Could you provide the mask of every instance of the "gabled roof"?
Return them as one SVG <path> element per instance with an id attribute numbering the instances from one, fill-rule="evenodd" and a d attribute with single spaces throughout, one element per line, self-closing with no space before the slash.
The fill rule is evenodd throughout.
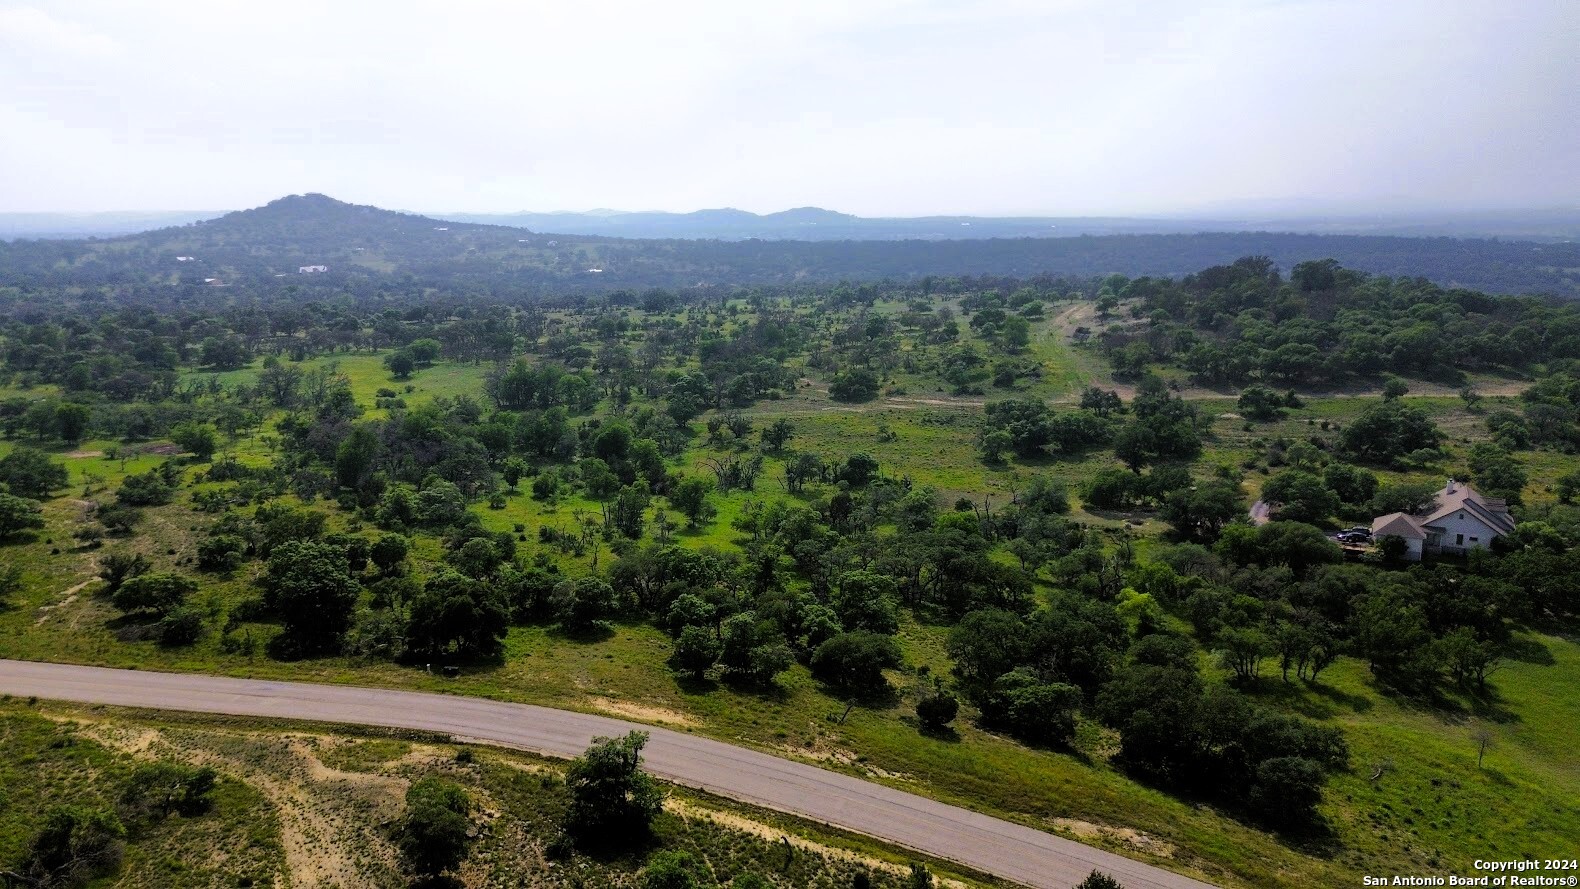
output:
<path id="1" fill-rule="evenodd" d="M 1372 533 L 1374 537 L 1395 536 L 1407 539 L 1425 540 L 1427 536 L 1420 519 L 1405 513 L 1397 512 L 1375 518 L 1372 527 Z"/>
<path id="2" fill-rule="evenodd" d="M 1450 481 L 1443 490 L 1435 494 L 1436 506 L 1423 519 L 1423 524 L 1429 525 L 1461 511 L 1468 513 L 1490 529 L 1500 534 L 1513 533 L 1516 524 L 1508 511 L 1506 502 L 1501 499 L 1484 497 L 1467 484 Z"/>

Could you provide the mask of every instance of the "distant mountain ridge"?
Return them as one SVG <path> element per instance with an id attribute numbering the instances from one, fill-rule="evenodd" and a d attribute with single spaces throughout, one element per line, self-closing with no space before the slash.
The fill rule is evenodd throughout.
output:
<path id="1" fill-rule="evenodd" d="M 909 217 L 863 217 L 816 207 L 801 207 L 762 215 L 733 208 L 707 209 L 684 213 L 600 209 L 586 212 L 454 213 L 429 214 L 444 219 L 566 233 L 615 237 L 741 240 L 975 240 L 989 238 L 1046 238 L 1124 234 L 1182 234 L 1267 231 L 1320 234 L 1392 235 L 1411 237 L 1497 237 L 1546 242 L 1580 240 L 1580 208 L 1448 214 L 1386 214 L 1333 216 L 1247 215 L 1212 217 L 1113 217 L 1091 216 L 1051 217 L 991 217 L 960 215 Z"/>
<path id="2" fill-rule="evenodd" d="M 449 213 L 402 214 L 447 222 L 502 226 L 563 234 L 646 239 L 791 240 L 816 241 L 859 240 L 976 240 L 988 238 L 1048 238 L 1126 234 L 1192 234 L 1208 232 L 1270 232 L 1437 237 L 1508 238 L 1548 243 L 1580 240 L 1580 207 L 1429 214 L 1319 215 L 1266 212 L 1182 217 L 1025 216 L 1015 217 L 940 215 L 917 217 L 865 217 L 809 206 L 762 214 L 726 207 L 684 213 L 598 209 L 583 212 Z M 62 213 L 0 213 L 0 239 L 111 237 L 221 218 L 220 212 L 169 211 L 74 214 Z M 327 208 L 328 196 L 307 194 L 283 198 L 258 209 L 277 213 L 316 205 Z"/>
<path id="3" fill-rule="evenodd" d="M 516 297 L 555 293 L 705 287 L 772 287 L 807 283 L 961 277 L 1084 280 L 1107 275 L 1178 277 L 1251 255 L 1267 256 L 1286 271 L 1302 261 L 1332 258 L 1349 268 L 1380 275 L 1428 278 L 1442 285 L 1502 293 L 1543 293 L 1580 298 L 1580 244 L 1437 237 L 1418 238 L 1266 232 L 1160 233 L 1069 237 L 850 239 L 772 239 L 625 238 L 566 231 L 568 219 L 555 216 L 548 231 L 426 216 L 346 203 L 320 194 L 294 195 L 208 220 L 107 239 L 0 241 L 0 287 L 50 286 L 156 288 L 223 285 L 238 295 L 251 288 L 301 287 L 320 293 L 391 286 L 486 291 Z M 777 224 L 827 230 L 864 221 L 813 207 L 779 213 Z M 721 210 L 725 217 L 769 218 Z"/>

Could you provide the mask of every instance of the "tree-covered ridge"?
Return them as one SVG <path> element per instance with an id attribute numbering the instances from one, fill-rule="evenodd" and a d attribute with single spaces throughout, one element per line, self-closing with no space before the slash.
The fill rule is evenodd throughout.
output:
<path id="1" fill-rule="evenodd" d="M 262 207 L 195 224 L 109 239 L 0 242 L 0 287 L 17 287 L 25 296 L 41 289 L 212 287 L 215 282 L 259 294 L 292 286 L 361 289 L 414 284 L 443 291 L 538 296 L 569 291 L 592 293 L 612 288 L 761 286 L 849 280 L 916 281 L 928 277 L 1065 275 L 1083 278 L 1118 273 L 1130 276 L 1175 276 L 1247 255 L 1267 255 L 1284 268 L 1325 255 L 1373 274 L 1428 278 L 1445 285 L 1497 291 L 1580 295 L 1580 245 L 1472 239 L 1313 235 L 1259 232 L 905 241 L 785 241 L 633 240 L 454 222 L 342 203 L 318 194 L 283 198 Z M 300 266 L 328 266 L 322 275 L 300 275 Z"/>

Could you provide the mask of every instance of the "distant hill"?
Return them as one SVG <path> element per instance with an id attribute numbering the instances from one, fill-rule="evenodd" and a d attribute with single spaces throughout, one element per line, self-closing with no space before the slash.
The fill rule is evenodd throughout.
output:
<path id="1" fill-rule="evenodd" d="M 927 240 L 768 240 L 632 239 L 440 219 L 344 203 L 322 195 L 297 195 L 211 220 L 102 240 L 18 241 L 0 244 L 0 287 L 155 287 L 181 284 L 242 287 L 374 288 L 393 285 L 526 296 L 623 288 L 780 285 L 793 283 L 961 276 L 1089 278 L 1106 274 L 1179 276 L 1249 255 L 1267 255 L 1286 270 L 1300 261 L 1332 257 L 1348 268 L 1392 276 L 1425 277 L 1444 285 L 1489 291 L 1580 296 L 1580 245 L 1488 240 L 1242 232 Z M 783 226 L 856 225 L 855 218 L 812 207 L 762 217 Z M 706 211 L 720 220 L 752 215 L 737 210 Z"/>
<path id="2" fill-rule="evenodd" d="M 1304 215 L 1292 214 L 1244 214 L 1207 217 L 1014 217 L 936 216 L 903 218 L 861 217 L 811 206 L 762 215 L 730 208 L 681 213 L 598 210 L 581 213 L 525 213 L 507 214 L 437 213 L 438 218 L 575 234 L 636 238 L 812 240 L 971 240 L 993 238 L 1041 238 L 1123 234 L 1182 234 L 1271 231 L 1292 233 L 1503 238 L 1549 242 L 1580 240 L 1580 209 L 1509 211 L 1451 214 Z"/>

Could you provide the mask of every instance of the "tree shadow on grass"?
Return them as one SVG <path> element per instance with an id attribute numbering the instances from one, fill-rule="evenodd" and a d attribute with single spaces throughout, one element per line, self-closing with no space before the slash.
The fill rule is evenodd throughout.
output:
<path id="1" fill-rule="evenodd" d="M 1554 666 L 1556 661 L 1551 651 L 1537 639 L 1530 636 L 1516 636 L 1507 643 L 1504 649 L 1504 655 L 1508 660 L 1542 666 Z"/>
<path id="2" fill-rule="evenodd" d="M 734 692 L 781 704 L 788 702 L 791 696 L 789 691 L 776 681 L 758 682 L 746 677 L 737 677 L 726 674 L 720 680 L 722 685 Z"/>
<path id="3" fill-rule="evenodd" d="M 1032 750 L 1067 756 L 1084 765 L 1091 766 L 1097 764 L 1097 759 L 1077 745 L 1078 741 L 1076 735 L 1064 741 L 1057 741 L 1031 738 L 1012 731 L 1004 724 L 985 717 L 979 712 L 970 722 L 978 731 Z M 1144 778 L 1133 776 L 1142 783 L 1146 783 Z"/>
<path id="4" fill-rule="evenodd" d="M 900 700 L 900 695 L 894 687 L 886 682 L 882 688 L 848 688 L 819 680 L 819 688 L 826 695 L 844 704 L 852 704 L 856 707 L 878 710 L 893 708 Z"/>
<path id="5" fill-rule="evenodd" d="M 458 659 L 444 656 L 403 656 L 398 662 L 414 668 L 423 670 L 429 674 L 453 679 L 468 676 L 485 676 L 496 672 L 505 666 L 507 662 L 503 651 L 491 656 Z"/>
<path id="6" fill-rule="evenodd" d="M 1485 686 L 1465 691 L 1471 712 L 1478 718 L 1501 724 L 1512 724 L 1522 722 L 1522 717 L 1511 709 L 1506 700 L 1496 686 L 1489 683 Z"/>
<path id="7" fill-rule="evenodd" d="M 551 639 L 571 642 L 582 645 L 590 645 L 607 641 L 615 635 L 615 628 L 613 624 L 605 622 L 601 622 L 589 627 L 581 628 L 567 628 L 561 625 L 555 625 L 548 630 L 546 634 Z"/>
<path id="8" fill-rule="evenodd" d="M 1388 684 L 1385 678 L 1378 677 L 1373 680 L 1375 686 L 1403 710 L 1434 716 L 1448 724 L 1462 724 L 1474 717 L 1504 724 L 1521 722 L 1521 717 L 1510 708 L 1501 693 L 1490 683 L 1483 687 L 1469 688 L 1438 684 L 1425 688 L 1408 686 L 1400 687 Z"/>
<path id="9" fill-rule="evenodd" d="M 719 689 L 721 684 L 716 680 L 704 675 L 699 676 L 692 673 L 676 673 L 675 680 L 678 688 L 683 694 L 695 696 L 705 696 Z"/>
<path id="10" fill-rule="evenodd" d="M 1284 707 L 1312 719 L 1325 720 L 1337 715 L 1338 710 L 1331 699 L 1323 696 L 1315 697 L 1305 694 L 1301 685 L 1284 681 L 1279 677 L 1259 679 L 1236 686 L 1244 693 L 1266 701 L 1275 702 Z"/>
<path id="11" fill-rule="evenodd" d="M 960 734 L 952 725 L 932 726 L 918 724 L 917 729 L 919 734 L 930 739 L 953 744 L 958 744 L 962 740 Z"/>
<path id="12" fill-rule="evenodd" d="M 661 848 L 664 844 L 654 829 L 648 829 L 610 837 L 575 837 L 564 834 L 551 846 L 550 858 L 563 858 L 568 866 L 574 866 L 574 856 L 583 856 L 604 865 L 623 865 L 634 871 L 642 866 L 651 853 Z"/>
<path id="13" fill-rule="evenodd" d="M 1310 820 L 1279 824 L 1258 816 L 1245 799 L 1236 799 L 1222 787 L 1208 783 L 1192 786 L 1160 779 L 1145 770 L 1128 767 L 1120 756 L 1112 761 L 1125 776 L 1146 787 L 1153 789 L 1195 809 L 1206 810 L 1256 831 L 1269 834 L 1286 847 L 1310 856 L 1328 860 L 1347 851 L 1334 823 L 1320 813 L 1314 813 Z"/>
<path id="14" fill-rule="evenodd" d="M 1469 710 L 1464 703 L 1448 695 L 1443 688 L 1435 684 L 1429 687 L 1422 687 L 1411 684 L 1396 683 L 1386 676 L 1378 675 L 1373 677 L 1372 684 L 1380 694 L 1387 696 L 1399 709 L 1420 714 L 1434 714 L 1447 721 L 1459 721 L 1468 716 Z"/>
<path id="15" fill-rule="evenodd" d="M 135 612 L 118 615 L 105 620 L 104 627 L 115 635 L 118 641 L 133 642 L 157 638 L 158 618 L 146 613 Z"/>
<path id="16" fill-rule="evenodd" d="M 1314 694 L 1322 697 L 1337 705 L 1345 707 L 1358 714 L 1366 713 L 1373 709 L 1374 703 L 1371 698 L 1363 695 L 1347 693 L 1335 687 L 1316 681 L 1306 681 L 1306 688 Z"/>

